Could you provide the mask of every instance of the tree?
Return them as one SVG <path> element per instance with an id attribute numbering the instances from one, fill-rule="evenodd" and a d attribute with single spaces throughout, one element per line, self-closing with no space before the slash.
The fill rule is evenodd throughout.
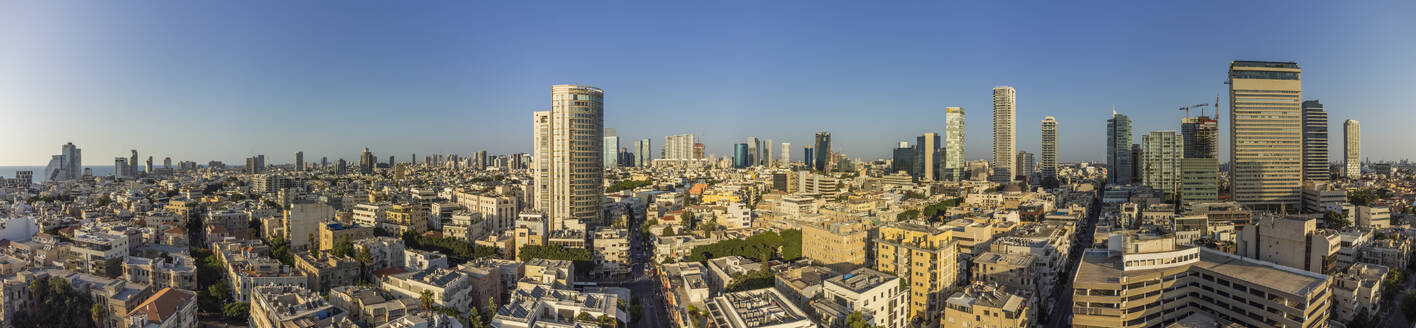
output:
<path id="1" fill-rule="evenodd" d="M 859 311 L 853 311 L 848 317 L 846 321 L 846 326 L 849 328 L 867 328 L 871 327 L 869 323 L 863 317 L 862 313 Z"/>
<path id="2" fill-rule="evenodd" d="M 1341 229 L 1351 225 L 1351 222 L 1344 213 L 1337 211 L 1329 211 L 1324 214 L 1325 221 L 1328 228 L 1337 229 Z"/>
<path id="3" fill-rule="evenodd" d="M 897 214 L 896 219 L 898 221 L 908 221 L 917 219 L 920 215 L 920 212 L 917 210 L 908 210 Z"/>
<path id="4" fill-rule="evenodd" d="M 348 235 L 344 235 L 337 242 L 332 245 L 330 255 L 337 257 L 354 257 L 356 254 L 354 247 Z"/>
<path id="5" fill-rule="evenodd" d="M 250 304 L 246 302 L 237 302 L 226 304 L 223 308 L 223 313 L 228 321 L 233 321 L 244 322 L 248 319 L 250 311 Z"/>
<path id="6" fill-rule="evenodd" d="M 423 290 L 420 295 L 419 301 L 422 306 L 424 310 L 428 310 L 432 308 L 434 302 L 433 297 L 433 293 L 429 290 Z"/>
<path id="7" fill-rule="evenodd" d="M 103 326 L 107 316 L 107 312 L 102 305 L 98 304 L 93 304 L 90 309 L 90 314 L 92 322 L 97 326 Z"/>
<path id="8" fill-rule="evenodd" d="M 593 322 L 595 321 L 594 317 L 587 312 L 580 312 L 576 317 L 576 321 L 585 322 Z"/>
<path id="9" fill-rule="evenodd" d="M 1057 189 L 1060 185 L 1060 181 L 1056 177 L 1050 176 L 1042 179 L 1041 186 L 1047 189 Z"/>

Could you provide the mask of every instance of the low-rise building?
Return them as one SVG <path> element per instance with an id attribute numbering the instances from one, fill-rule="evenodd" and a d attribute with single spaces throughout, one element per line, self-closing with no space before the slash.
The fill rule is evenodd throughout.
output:
<path id="1" fill-rule="evenodd" d="M 766 327 L 779 328 L 813 328 L 818 326 L 800 309 L 796 306 L 785 296 L 772 287 L 724 294 L 718 296 L 707 302 L 706 307 L 712 322 L 711 327 L 732 328 Z"/>
<path id="2" fill-rule="evenodd" d="M 821 298 L 810 302 L 816 316 L 823 325 L 835 327 L 845 326 L 848 316 L 855 312 L 861 313 L 862 317 L 871 327 L 890 328 L 906 328 L 909 322 L 908 307 L 908 293 L 900 288 L 900 278 L 867 268 L 860 268 L 849 273 L 827 279 L 822 286 Z"/>
<path id="3" fill-rule="evenodd" d="M 299 286 L 284 286 L 269 285 L 256 287 L 251 290 L 249 301 L 250 307 L 250 324 L 254 328 L 317 327 L 331 327 L 346 318 L 348 312 L 335 306 L 321 297 L 318 293 Z"/>
<path id="4" fill-rule="evenodd" d="M 774 287 L 801 308 L 809 312 L 812 311 L 809 302 L 821 295 L 822 285 L 826 280 L 841 274 L 824 266 L 810 265 L 798 265 L 788 264 L 789 267 L 781 270 L 775 274 Z M 705 295 L 707 290 L 705 286 Z"/>
<path id="5" fill-rule="evenodd" d="M 422 309 L 417 299 L 406 297 L 371 287 L 353 286 L 339 286 L 331 289 L 329 293 L 329 302 L 348 313 L 348 317 L 351 321 L 368 325 L 377 325 L 389 322 Z"/>
<path id="6" fill-rule="evenodd" d="M 466 273 L 469 279 L 469 284 L 476 287 L 471 292 L 472 306 L 480 308 L 494 307 L 505 302 L 506 295 L 516 288 L 516 281 L 520 278 L 522 267 L 521 262 L 501 259 L 483 258 L 476 258 L 459 266 L 457 270 Z M 490 299 L 493 304 L 487 304 Z"/>
<path id="7" fill-rule="evenodd" d="M 809 224 L 802 226 L 802 255 L 837 272 L 847 272 L 866 264 L 867 243 L 870 233 L 868 227 L 862 223 L 845 221 L 833 221 L 819 224 Z"/>
<path id="8" fill-rule="evenodd" d="M 307 252 L 295 253 L 294 259 L 295 269 L 307 278 L 309 288 L 319 291 L 327 291 L 332 287 L 357 284 L 362 279 L 361 263 L 349 257 L 337 257 L 327 252 L 319 253 L 319 259 Z"/>
<path id="9" fill-rule="evenodd" d="M 617 325 L 629 323 L 629 314 L 618 305 L 620 299 L 616 294 L 583 292 L 572 290 L 555 288 L 544 285 L 521 286 L 512 293 L 505 304 L 498 309 L 492 320 L 492 327 L 509 328 L 553 327 L 587 327 L 583 325 L 577 325 L 577 318 L 584 317 L 592 318 L 594 322 L 589 322 L 589 327 Z M 618 324 L 606 322 L 614 319 Z"/>
<path id="10" fill-rule="evenodd" d="M 359 240 L 373 237 L 373 228 L 364 226 L 352 225 L 347 225 L 337 222 L 331 221 L 321 222 L 319 229 L 319 250 L 324 251 L 332 249 L 334 244 L 346 239 L 351 242 Z"/>
<path id="11" fill-rule="evenodd" d="M 462 311 L 467 311 L 470 300 L 469 294 L 474 287 L 470 285 L 468 277 L 466 273 L 443 268 L 432 268 L 414 272 L 409 272 L 387 276 L 382 285 L 384 289 L 408 297 L 418 299 L 424 291 L 431 292 L 435 305 Z"/>
<path id="12" fill-rule="evenodd" d="M 448 258 L 445 254 L 413 249 L 404 250 L 404 266 L 411 271 L 423 270 L 431 268 L 449 268 Z"/>
<path id="13" fill-rule="evenodd" d="M 530 282 L 532 284 L 543 284 L 551 286 L 555 288 L 570 288 L 575 281 L 575 274 L 573 262 L 564 260 L 555 260 L 534 258 L 529 261 L 525 262 L 523 266 L 524 270 L 524 275 L 521 280 Z M 519 287 L 523 284 L 518 283 Z"/>
<path id="14" fill-rule="evenodd" d="M 1380 290 L 1383 280 L 1385 280 L 1390 269 L 1384 266 L 1362 263 L 1357 263 L 1347 269 L 1332 276 L 1333 280 L 1333 295 L 1335 311 L 1339 319 L 1345 322 L 1353 320 L 1358 314 L 1364 312 L 1370 315 L 1376 315 L 1382 302 Z"/>
<path id="15" fill-rule="evenodd" d="M 953 294 L 945 301 L 946 308 L 941 327 L 949 328 L 988 327 L 1030 327 L 1035 320 L 1035 314 L 1026 294 L 1018 294 L 995 285 L 981 283 L 977 283 Z"/>
<path id="16" fill-rule="evenodd" d="M 762 270 L 764 264 L 739 256 L 726 256 L 706 261 L 708 270 L 705 274 L 711 289 L 716 292 L 720 292 L 737 281 L 738 277 L 744 276 L 753 272 Z"/>
<path id="17" fill-rule="evenodd" d="M 224 262 L 228 282 L 231 287 L 234 299 L 250 299 L 252 288 L 258 286 L 296 286 L 304 288 L 308 286 L 308 279 L 304 276 L 289 266 L 267 257 L 269 250 L 258 240 L 239 242 L 218 242 L 212 252 Z"/>
<path id="18" fill-rule="evenodd" d="M 125 280 L 148 284 L 155 288 L 175 288 L 189 290 L 195 290 L 199 289 L 195 261 L 192 257 L 182 254 L 176 254 L 163 258 L 125 257 L 123 265 L 123 276 Z"/>
<path id="19" fill-rule="evenodd" d="M 197 326 L 196 311 L 197 298 L 195 293 L 186 290 L 167 287 L 160 290 L 143 301 L 128 313 L 127 317 L 132 321 L 124 325 L 130 327 L 155 328 L 181 328 Z"/>

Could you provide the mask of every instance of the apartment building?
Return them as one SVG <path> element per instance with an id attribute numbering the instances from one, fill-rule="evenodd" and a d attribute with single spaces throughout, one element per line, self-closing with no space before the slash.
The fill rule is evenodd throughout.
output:
<path id="1" fill-rule="evenodd" d="M 767 327 L 778 328 L 815 328 L 816 324 L 800 309 L 773 287 L 725 294 L 715 297 L 704 304 L 712 321 L 711 327 L 732 328 Z"/>
<path id="2" fill-rule="evenodd" d="M 455 309 L 466 312 L 471 301 L 469 297 L 472 287 L 467 274 L 459 271 L 441 268 L 431 268 L 426 270 L 396 274 L 386 277 L 382 284 L 385 290 L 415 299 L 421 297 L 422 292 L 427 291 L 431 293 L 434 302 L 437 306 Z"/>
<path id="3" fill-rule="evenodd" d="M 882 328 L 906 328 L 910 319 L 908 312 L 908 292 L 900 286 L 900 278 L 867 268 L 860 268 L 843 275 L 827 279 L 822 283 L 821 297 L 810 303 L 819 322 L 828 326 L 845 326 L 848 316 L 858 311 L 870 326 Z"/>
<path id="4" fill-rule="evenodd" d="M 958 292 L 953 293 L 945 302 L 946 306 L 944 318 L 941 323 L 941 327 L 950 328 L 993 327 L 1031 327 L 1036 315 L 1030 301 L 1030 295 L 1023 291 L 1012 290 L 995 285 L 983 283 L 975 283 Z"/>
<path id="5" fill-rule="evenodd" d="M 818 264 L 828 267 L 837 272 L 848 272 L 866 264 L 867 244 L 870 233 L 869 228 L 862 223 L 842 221 L 834 221 L 816 224 L 809 224 L 802 226 L 802 255 L 813 260 Z"/>
<path id="6" fill-rule="evenodd" d="M 123 278 L 129 281 L 148 284 L 155 288 L 175 288 L 187 290 L 195 290 L 199 288 L 196 276 L 196 263 L 192 257 L 182 254 L 174 254 L 164 258 L 148 258 L 128 256 L 124 258 L 123 267 Z"/>
<path id="7" fill-rule="evenodd" d="M 1317 216 L 1290 216 L 1265 218 L 1246 227 L 1242 230 L 1237 242 L 1237 255 L 1321 274 L 1333 274 L 1337 272 L 1337 253 L 1342 245 L 1337 231 L 1317 228 Z"/>
<path id="8" fill-rule="evenodd" d="M 879 228 L 878 236 L 875 241 L 876 252 L 875 269 L 882 272 L 892 273 L 907 280 L 908 284 L 910 309 L 909 316 L 914 317 L 938 314 L 942 311 L 943 291 L 957 283 L 958 279 L 958 242 L 953 239 L 953 231 L 937 228 L 920 223 L 904 222 L 897 222 Z"/>
<path id="9" fill-rule="evenodd" d="M 256 328 L 315 327 L 331 327 L 343 320 L 348 316 L 347 312 L 335 306 L 321 297 L 319 293 L 297 286 L 260 286 L 252 289 L 249 299 L 250 309 L 250 326 Z"/>

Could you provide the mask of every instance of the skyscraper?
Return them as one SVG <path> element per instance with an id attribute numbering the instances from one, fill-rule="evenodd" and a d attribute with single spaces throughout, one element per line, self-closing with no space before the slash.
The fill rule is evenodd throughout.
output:
<path id="1" fill-rule="evenodd" d="M 1330 179 L 1329 156 L 1329 137 L 1328 116 L 1323 105 L 1316 99 L 1302 102 L 1303 142 L 1303 179 L 1310 181 L 1326 181 Z"/>
<path id="2" fill-rule="evenodd" d="M 759 161 L 759 165 L 772 166 L 773 156 L 773 141 L 770 139 L 766 139 L 762 146 L 763 151 L 761 159 Z"/>
<path id="3" fill-rule="evenodd" d="M 137 177 L 141 171 L 140 170 L 138 153 L 135 149 L 131 151 L 131 156 L 128 162 L 128 177 Z"/>
<path id="4" fill-rule="evenodd" d="M 553 85 L 551 111 L 535 111 L 533 130 L 534 159 L 535 207 L 548 217 L 551 229 L 563 229 L 566 221 L 600 222 L 603 215 L 603 181 L 604 169 L 603 90 L 594 87 L 577 85 Z"/>
<path id="5" fill-rule="evenodd" d="M 754 137 L 748 137 L 746 144 L 748 148 L 747 159 L 746 157 L 747 165 L 750 166 L 759 165 L 761 157 L 761 142 L 758 138 Z"/>
<path id="6" fill-rule="evenodd" d="M 804 153 L 804 162 L 808 169 L 815 169 L 815 157 L 814 150 L 812 145 L 808 145 L 803 147 Z"/>
<path id="7" fill-rule="evenodd" d="M 946 107 L 946 134 L 943 158 L 943 169 L 941 173 L 947 181 L 958 181 L 962 179 L 964 163 L 965 138 L 964 123 L 964 109 L 960 107 Z"/>
<path id="8" fill-rule="evenodd" d="M 934 181 L 939 179 L 938 170 L 940 162 L 940 157 L 938 152 L 941 142 L 941 136 L 935 133 L 926 133 L 917 138 L 915 149 L 914 163 L 912 172 L 917 181 Z"/>
<path id="9" fill-rule="evenodd" d="M 780 160 L 783 166 L 788 166 L 790 163 L 790 146 L 791 144 L 787 142 L 782 142 L 779 151 L 781 159 Z"/>
<path id="10" fill-rule="evenodd" d="M 616 134 L 615 129 L 611 128 L 605 128 L 604 130 L 603 145 L 602 145 L 604 152 L 603 157 L 604 168 L 611 168 L 616 167 L 619 156 L 619 138 Z"/>
<path id="11" fill-rule="evenodd" d="M 828 171 L 830 168 L 831 149 L 830 145 L 831 141 L 831 133 L 824 131 L 816 133 L 815 138 L 815 145 L 814 149 L 815 154 L 814 167 L 816 171 Z"/>
<path id="12" fill-rule="evenodd" d="M 376 164 L 376 159 L 369 149 L 366 146 L 361 154 L 359 167 L 362 174 L 368 174 L 372 173 L 374 168 Z"/>
<path id="13" fill-rule="evenodd" d="M 636 155 L 635 166 L 642 167 L 649 167 L 652 160 L 651 143 L 650 139 L 641 139 L 636 142 L 636 149 L 635 151 Z"/>
<path id="14" fill-rule="evenodd" d="M 908 144 L 910 143 L 902 140 L 892 152 L 892 165 L 890 174 L 897 172 L 904 172 L 912 176 L 916 176 L 914 168 L 916 162 L 915 157 L 916 149 Z"/>
<path id="15" fill-rule="evenodd" d="M 1182 137 L 1172 130 L 1167 131 L 1154 131 L 1142 136 L 1142 179 L 1144 184 L 1173 196 L 1179 193 L 1180 163 L 1185 147 Z"/>
<path id="16" fill-rule="evenodd" d="M 1360 124 L 1358 121 L 1349 119 L 1344 122 L 1344 140 L 1345 144 L 1344 149 L 1344 175 L 1350 179 L 1359 179 L 1361 176 L 1361 139 Z"/>
<path id="17" fill-rule="evenodd" d="M 130 177 L 129 173 L 130 167 L 128 163 L 128 159 L 123 157 L 116 157 L 114 167 L 115 167 L 114 174 L 115 177 Z"/>
<path id="18" fill-rule="evenodd" d="M 695 142 L 692 147 L 692 154 L 691 159 L 699 160 L 700 159 L 704 159 L 705 157 L 706 150 L 705 146 L 701 143 Z"/>
<path id="19" fill-rule="evenodd" d="M 1040 169 L 1041 177 L 1045 178 L 1050 177 L 1056 177 L 1057 167 L 1057 122 L 1053 116 L 1046 116 L 1043 120 L 1041 126 L 1041 158 Z"/>
<path id="20" fill-rule="evenodd" d="M 304 171 L 305 165 L 303 151 L 297 151 L 295 154 L 295 171 Z"/>
<path id="21" fill-rule="evenodd" d="M 1035 173 L 1036 163 L 1034 154 L 1024 151 L 1018 151 L 1015 161 L 1018 168 L 1018 175 L 1030 180 Z"/>
<path id="22" fill-rule="evenodd" d="M 81 150 L 71 143 L 67 143 L 61 147 L 61 156 L 62 154 L 64 172 L 63 179 L 69 180 L 74 179 L 79 179 L 83 177 L 82 171 L 82 159 Z"/>
<path id="23" fill-rule="evenodd" d="M 149 156 L 146 161 L 146 172 L 149 173 L 153 173 L 155 168 L 153 162 L 153 157 Z"/>
<path id="24" fill-rule="evenodd" d="M 745 168 L 751 165 L 751 145 L 747 143 L 739 143 L 734 145 L 733 164 L 734 168 Z"/>
<path id="25" fill-rule="evenodd" d="M 1214 118 L 1207 116 L 1200 116 L 1193 118 L 1186 118 L 1182 119 L 1181 130 L 1183 141 L 1186 147 L 1184 153 L 1184 158 L 1218 158 L 1218 123 Z"/>
<path id="26" fill-rule="evenodd" d="M 693 147 L 695 143 L 695 136 L 691 134 L 678 135 L 665 137 L 665 143 L 663 147 L 663 153 L 662 158 L 667 159 L 693 159 Z"/>
<path id="27" fill-rule="evenodd" d="M 1301 202 L 1302 160 L 1301 70 L 1295 62 L 1233 61 L 1230 66 L 1228 82 L 1230 89 L 1231 185 L 1233 200 L 1242 205 L 1261 210 L 1299 210 Z"/>
<path id="28" fill-rule="evenodd" d="M 1107 184 L 1123 185 L 1131 183 L 1134 162 L 1131 156 L 1131 121 L 1126 115 L 1118 114 L 1113 111 L 1113 117 L 1107 121 L 1107 137 L 1106 141 L 1107 153 Z"/>
<path id="29" fill-rule="evenodd" d="M 1007 86 L 1001 86 L 993 88 L 993 145 L 994 173 L 990 180 L 996 182 L 1003 183 L 1012 182 L 1017 170 L 1015 161 L 1016 149 L 1015 103 L 1016 97 L 1014 88 Z"/>

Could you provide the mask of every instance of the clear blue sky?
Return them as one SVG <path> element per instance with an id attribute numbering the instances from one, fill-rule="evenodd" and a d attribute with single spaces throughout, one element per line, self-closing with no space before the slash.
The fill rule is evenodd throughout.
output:
<path id="1" fill-rule="evenodd" d="M 1375 160 L 1410 157 L 1416 106 L 1416 2 L 1410 1 L 936 1 L 879 3 L 864 1 L 654 1 L 650 2 L 456 1 L 403 2 L 323 1 L 0 1 L 0 165 L 41 165 L 67 141 L 81 146 L 88 164 L 104 165 L 136 148 L 145 156 L 239 164 L 249 154 L 265 153 L 270 163 L 289 163 L 298 149 L 314 162 L 322 157 L 354 159 L 365 145 L 381 157 L 414 153 L 530 152 L 531 112 L 549 107 L 549 86 L 560 83 L 588 84 L 606 89 L 606 126 L 617 129 L 626 147 L 639 138 L 651 138 L 657 150 L 666 134 L 695 133 L 720 156 L 747 136 L 793 143 L 795 159 L 815 131 L 832 131 L 836 149 L 866 160 L 887 156 L 892 145 L 925 132 L 943 132 L 943 108 L 962 105 L 967 112 L 967 158 L 990 157 L 991 87 L 1008 84 L 1018 89 L 1018 149 L 1038 152 L 1040 119 L 1049 114 L 1060 120 L 1061 161 L 1102 160 L 1105 122 L 1113 105 L 1136 120 L 1135 131 L 1178 130 L 1179 106 L 1210 101 L 1227 90 L 1222 82 L 1230 60 L 1292 60 L 1304 67 L 1305 98 L 1320 98 L 1330 109 L 1334 159 L 1339 158 L 1342 119 L 1363 121 L 1365 155 Z"/>

